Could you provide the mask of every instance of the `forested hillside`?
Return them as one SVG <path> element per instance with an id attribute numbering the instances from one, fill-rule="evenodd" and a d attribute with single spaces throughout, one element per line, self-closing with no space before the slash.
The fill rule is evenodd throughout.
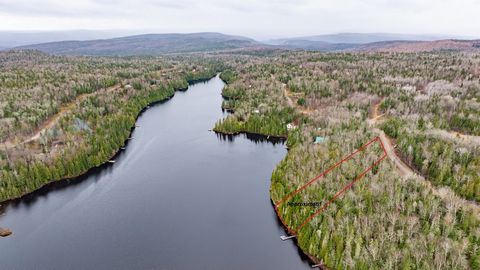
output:
<path id="1" fill-rule="evenodd" d="M 230 83 L 224 90 L 224 107 L 235 113 L 217 123 L 215 131 L 227 133 L 248 132 L 287 137 L 288 154 L 272 174 L 271 197 L 275 204 L 364 144 L 385 132 L 388 136 L 383 140 L 395 150 L 341 196 L 296 233 L 300 247 L 325 267 L 336 269 L 480 269 L 480 213 L 478 203 L 480 199 L 480 150 L 478 129 L 480 116 L 479 92 L 480 54 L 444 52 L 419 54 L 393 53 L 360 53 L 324 54 L 309 52 L 281 53 L 273 57 L 260 57 L 230 61 Z M 362 151 L 359 156 L 346 162 L 279 206 L 279 215 L 292 231 L 328 201 L 344 186 L 360 175 L 364 169 L 381 157 L 382 151 L 376 146 Z M 312 206 L 296 206 L 287 202 L 317 203 Z M 396 167 L 401 159 L 411 168 Z"/>
<path id="2" fill-rule="evenodd" d="M 186 53 L 238 49 L 267 46 L 245 37 L 206 32 L 207 33 L 200 33 L 182 34 L 178 33 L 166 34 L 149 34 L 123 37 L 108 39 L 101 39 L 82 41 L 64 41 L 36 44 L 22 46 L 21 49 L 34 49 L 49 53 L 60 55 L 87 55 L 108 56 L 157 55 L 173 53 Z"/>

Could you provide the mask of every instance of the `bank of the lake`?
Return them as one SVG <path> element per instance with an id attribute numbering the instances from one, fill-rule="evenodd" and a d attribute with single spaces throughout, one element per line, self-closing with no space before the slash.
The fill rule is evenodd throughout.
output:
<path id="1" fill-rule="evenodd" d="M 244 135 L 251 140 L 259 141 L 263 141 L 273 143 L 280 143 L 284 144 L 288 138 L 287 136 L 274 136 L 245 131 L 232 132 L 222 131 L 220 129 L 214 130 L 213 131 L 223 138 L 227 138 L 233 142 L 234 136 L 240 136 Z M 310 265 L 317 265 L 321 269 L 326 270 L 330 269 L 324 265 L 321 260 L 314 256 L 315 255 L 310 254 L 299 245 L 296 237 L 289 240 L 291 240 L 298 248 L 301 253 L 302 258 L 309 261 Z M 281 220 L 276 211 L 275 213 L 277 220 L 280 225 L 284 230 L 285 234 L 288 235 L 288 229 L 284 225 Z M 275 204 L 272 198 L 270 197 L 271 206 L 274 210 Z M 288 146 L 286 149 L 288 150 Z"/>
<path id="2" fill-rule="evenodd" d="M 5 269 L 86 269 L 90 268 L 117 269 L 308 269 L 308 263 L 293 242 L 282 242 L 278 237 L 284 233 L 271 206 L 269 194 L 271 172 L 287 152 L 282 142 L 266 142 L 262 137 L 250 135 L 224 136 L 209 131 L 217 120 L 226 116 L 220 109 L 222 99 L 220 94 L 223 83 L 217 77 L 207 82 L 193 85 L 185 92 L 178 92 L 167 102 L 152 106 L 138 117 L 136 124 L 140 127 L 132 131 L 133 140 L 128 142 L 128 147 L 117 155 L 114 164 L 97 169 L 73 181 L 56 182 L 48 187 L 9 204 L 0 218 L 1 224 L 14 230 L 13 235 L 0 241 L 0 260 Z"/>
<path id="3" fill-rule="evenodd" d="M 73 181 L 79 177 L 87 174 L 94 169 L 110 165 L 112 160 L 125 148 L 131 138 L 131 134 L 135 128 L 135 123 L 140 115 L 151 106 L 168 101 L 170 99 L 174 96 L 176 91 L 186 91 L 189 85 L 207 81 L 216 76 L 215 74 L 201 74 L 201 76 L 196 78 L 185 78 L 184 83 L 179 86 L 173 86 L 157 89 L 141 100 L 141 103 L 136 112 L 132 112 L 136 115 L 132 118 L 126 117 L 122 119 L 126 122 L 121 125 L 129 127 L 129 132 L 120 135 L 124 137 L 115 143 L 117 144 L 112 148 L 112 152 L 108 155 L 103 157 L 99 160 L 91 163 L 91 165 L 73 174 L 67 174 L 61 175 L 57 178 L 44 178 L 41 182 L 34 186 L 26 185 L 22 188 L 22 191 L 18 194 L 13 193 L 13 195 L 6 197 L 0 197 L 0 209 L 2 205 L 19 199 L 30 193 L 45 187 L 55 182 L 62 181 Z M 68 162 L 73 163 L 81 163 L 81 156 L 75 156 Z M 131 104 L 135 102 L 134 100 L 125 106 L 136 106 Z"/>

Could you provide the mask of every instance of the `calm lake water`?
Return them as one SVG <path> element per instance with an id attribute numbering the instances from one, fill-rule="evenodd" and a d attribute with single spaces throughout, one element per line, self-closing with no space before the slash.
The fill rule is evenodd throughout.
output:
<path id="1" fill-rule="evenodd" d="M 0 239 L 0 269 L 248 269 L 308 269 L 308 264 L 301 257 L 293 242 L 278 239 L 284 232 L 277 219 L 269 198 L 270 175 L 275 166 L 286 154 L 285 146 L 238 136 L 231 140 L 227 140 L 209 131 L 217 120 L 225 116 L 221 110 L 223 82 L 217 77 L 207 82 L 193 85 L 185 92 L 177 92 L 174 98 L 167 102 L 153 106 L 141 115 L 136 123 L 141 126 L 135 130 L 126 150 L 116 157 L 116 163 L 94 171 L 74 181 L 59 183 L 41 190 L 14 204 L 8 205 L 0 218 L 0 226 L 13 229 L 14 235 Z"/>

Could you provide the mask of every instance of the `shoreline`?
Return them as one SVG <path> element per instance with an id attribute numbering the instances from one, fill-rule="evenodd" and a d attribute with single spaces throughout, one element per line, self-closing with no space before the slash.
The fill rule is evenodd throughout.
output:
<path id="1" fill-rule="evenodd" d="M 299 252 L 302 259 L 306 259 L 312 265 L 318 265 L 319 268 L 323 270 L 330 270 L 330 268 L 326 267 L 319 258 L 316 257 L 303 250 L 298 243 L 298 236 L 295 235 L 295 236 L 292 240 L 295 244 Z M 283 223 L 279 216 L 277 211 L 275 211 L 275 204 L 270 196 L 270 201 L 275 213 L 276 219 L 278 223 L 283 229 L 288 236 L 289 231 Z"/>
<path id="2" fill-rule="evenodd" d="M 218 135 L 222 136 L 226 136 L 233 137 L 240 135 L 251 136 L 259 138 L 263 141 L 266 141 L 274 144 L 280 142 L 276 140 L 279 140 L 282 142 L 286 142 L 288 136 L 274 136 L 256 133 L 248 132 L 244 131 L 231 133 L 219 131 L 212 130 Z M 325 270 L 331 270 L 323 264 L 320 259 L 310 254 L 302 249 L 298 243 L 297 236 L 293 240 L 297 249 L 302 260 L 307 260 L 310 265 L 319 265 L 320 269 Z M 288 234 L 288 230 L 285 226 L 281 221 L 278 213 L 274 210 L 277 222 L 282 227 L 284 231 Z M 270 200 L 273 210 L 275 204 L 270 196 Z M 273 137 L 273 142 L 272 140 Z"/>
<path id="3" fill-rule="evenodd" d="M 252 132 L 245 131 L 233 132 L 218 131 L 218 130 L 213 129 L 211 130 L 217 134 L 217 135 L 222 136 L 228 138 L 232 138 L 239 135 L 244 135 L 248 138 L 255 141 L 267 141 L 273 143 L 282 143 L 287 141 L 287 136 L 266 135 L 264 134 Z"/>
<path id="4" fill-rule="evenodd" d="M 136 127 L 136 123 L 139 117 L 152 106 L 167 102 L 175 96 L 175 92 L 179 91 L 183 92 L 187 91 L 190 86 L 199 83 L 208 81 L 219 74 L 205 79 L 187 80 L 189 87 L 185 88 L 174 89 L 173 94 L 163 99 L 152 101 L 141 109 L 138 113 L 127 137 L 124 141 L 124 144 L 118 148 L 116 152 L 109 158 L 98 166 L 92 167 L 81 173 L 75 176 L 70 177 L 66 177 L 48 182 L 36 189 L 19 196 L 2 201 L 0 201 L 0 212 L 1 214 L 8 205 L 18 203 L 23 200 L 28 199 L 35 194 L 42 193 L 46 193 L 56 187 L 60 188 L 73 183 L 79 183 L 93 172 L 107 168 L 111 166 L 110 160 L 114 159 L 120 155 L 125 149 L 127 147 L 132 134 Z M 286 136 L 267 135 L 259 133 L 245 131 L 233 132 L 225 132 L 212 129 L 215 134 L 225 139 L 232 140 L 235 136 L 244 135 L 250 140 L 257 142 L 267 142 L 275 144 L 280 143 L 286 143 L 288 137 Z M 298 239 L 294 237 L 293 241 L 302 260 L 306 260 L 310 265 L 321 264 L 320 260 L 312 255 L 304 251 L 298 244 Z M 287 234 L 289 232 L 280 221 L 280 218 L 275 210 L 276 219 L 279 224 Z M 320 268 L 324 270 L 330 270 L 327 267 L 320 265 Z M 274 204 L 270 196 L 270 201 L 273 207 Z M 226 81 L 221 80 L 226 84 Z"/>
<path id="5" fill-rule="evenodd" d="M 116 152 L 105 161 L 99 165 L 90 168 L 82 172 L 77 175 L 69 177 L 64 177 L 57 180 L 53 180 L 44 184 L 37 188 L 24 194 L 2 201 L 0 201 L 0 214 L 9 205 L 20 201 L 28 197 L 37 192 L 40 192 L 48 189 L 56 185 L 60 185 L 75 181 L 87 176 L 94 171 L 102 169 L 112 165 L 109 161 L 121 154 L 128 145 L 129 139 L 136 127 L 136 123 L 138 119 L 149 107 L 167 102 L 175 96 L 175 92 L 179 91 L 183 92 L 187 91 L 190 86 L 194 84 L 207 81 L 217 76 L 218 73 L 213 76 L 205 79 L 187 80 L 188 86 L 187 88 L 174 89 L 173 94 L 163 99 L 150 102 L 139 111 L 135 118 L 135 120 L 126 139 L 124 140 L 124 144 L 117 149 Z"/>
<path id="6" fill-rule="evenodd" d="M 254 136 L 257 140 L 266 141 L 274 144 L 279 143 L 285 143 L 289 137 L 285 136 L 280 136 L 268 135 L 246 131 L 232 132 L 219 131 L 214 129 L 211 130 L 219 136 L 223 136 L 232 141 L 235 136 L 244 135 L 250 139 L 249 136 Z M 320 269 L 325 270 L 330 270 L 328 267 L 324 266 L 321 260 L 310 254 L 302 249 L 298 243 L 297 236 L 293 240 L 297 249 L 302 260 L 307 260 L 310 265 L 319 265 Z M 288 230 L 282 222 L 278 214 L 275 210 L 275 205 L 269 193 L 271 205 L 274 210 L 277 222 L 282 227 L 286 234 L 288 234 Z M 223 94 L 222 95 L 222 99 L 229 100 Z M 289 150 L 287 146 L 287 151 Z"/>

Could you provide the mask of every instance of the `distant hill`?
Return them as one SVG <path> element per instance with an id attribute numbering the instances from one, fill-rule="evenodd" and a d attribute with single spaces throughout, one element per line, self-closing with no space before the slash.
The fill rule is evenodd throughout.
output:
<path id="1" fill-rule="evenodd" d="M 0 48 L 11 48 L 15 47 L 41 43 L 62 41 L 69 40 L 88 40 L 99 39 L 112 38 L 135 34 L 135 32 L 118 30 L 104 30 L 106 31 L 98 30 L 66 30 L 64 31 L 0 31 Z"/>
<path id="2" fill-rule="evenodd" d="M 398 52 L 416 52 L 437 51 L 442 50 L 465 51 L 480 50 L 480 40 L 461 40 L 445 39 L 447 40 L 423 41 L 402 41 L 380 42 L 365 44 L 354 49 L 356 50 L 363 51 Z"/>
<path id="3" fill-rule="evenodd" d="M 327 52 L 344 51 L 400 51 L 445 50 L 464 50 L 474 48 L 472 41 L 466 40 L 454 39 L 450 36 L 432 35 L 415 35 L 399 34 L 377 33 L 339 33 L 341 34 L 324 35 L 279 39 L 266 41 L 267 44 L 285 48 L 311 50 Z"/>
<path id="4" fill-rule="evenodd" d="M 290 40 L 286 40 L 281 43 L 283 44 L 274 45 L 281 48 L 294 49 L 299 49 L 317 51 L 330 52 L 347 50 L 351 50 L 357 48 L 361 46 L 361 44 L 345 43 L 332 43 L 320 41 L 303 40 L 297 39 Z"/>
<path id="5" fill-rule="evenodd" d="M 151 55 L 171 53 L 178 53 L 210 51 L 234 49 L 263 46 L 261 44 L 252 39 L 244 37 L 227 35 L 216 33 L 204 32 L 206 33 L 178 34 L 149 34 L 107 39 L 102 39 L 83 41 L 65 41 L 37 44 L 17 47 L 21 49 L 34 49 L 53 54 L 70 55 Z"/>
<path id="6" fill-rule="evenodd" d="M 22 49 L 33 49 L 53 54 L 66 55 L 98 55 L 107 56 L 148 55 L 216 51 L 226 51 L 242 53 L 255 52 L 262 53 L 266 50 L 276 49 L 295 49 L 328 52 L 357 51 L 371 51 L 412 52 L 442 50 L 470 50 L 479 49 L 479 40 L 439 39 L 444 36 L 422 35 L 372 34 L 342 33 L 344 34 L 311 36 L 309 37 L 280 39 L 261 43 L 249 38 L 218 33 L 206 32 L 204 33 L 180 34 L 176 33 L 168 34 L 150 34 L 104 39 L 87 40 L 83 41 L 75 40 L 44 43 L 15 47 Z"/>
<path id="7" fill-rule="evenodd" d="M 393 41 L 430 41 L 448 39 L 470 39 L 467 37 L 462 37 L 442 35 L 419 35 L 403 34 L 381 33 L 337 33 L 339 34 L 320 35 L 301 37 L 278 39 L 266 41 L 267 44 L 277 45 L 281 45 L 297 41 L 324 42 L 328 43 L 343 44 L 364 44 L 376 42 Z"/>

